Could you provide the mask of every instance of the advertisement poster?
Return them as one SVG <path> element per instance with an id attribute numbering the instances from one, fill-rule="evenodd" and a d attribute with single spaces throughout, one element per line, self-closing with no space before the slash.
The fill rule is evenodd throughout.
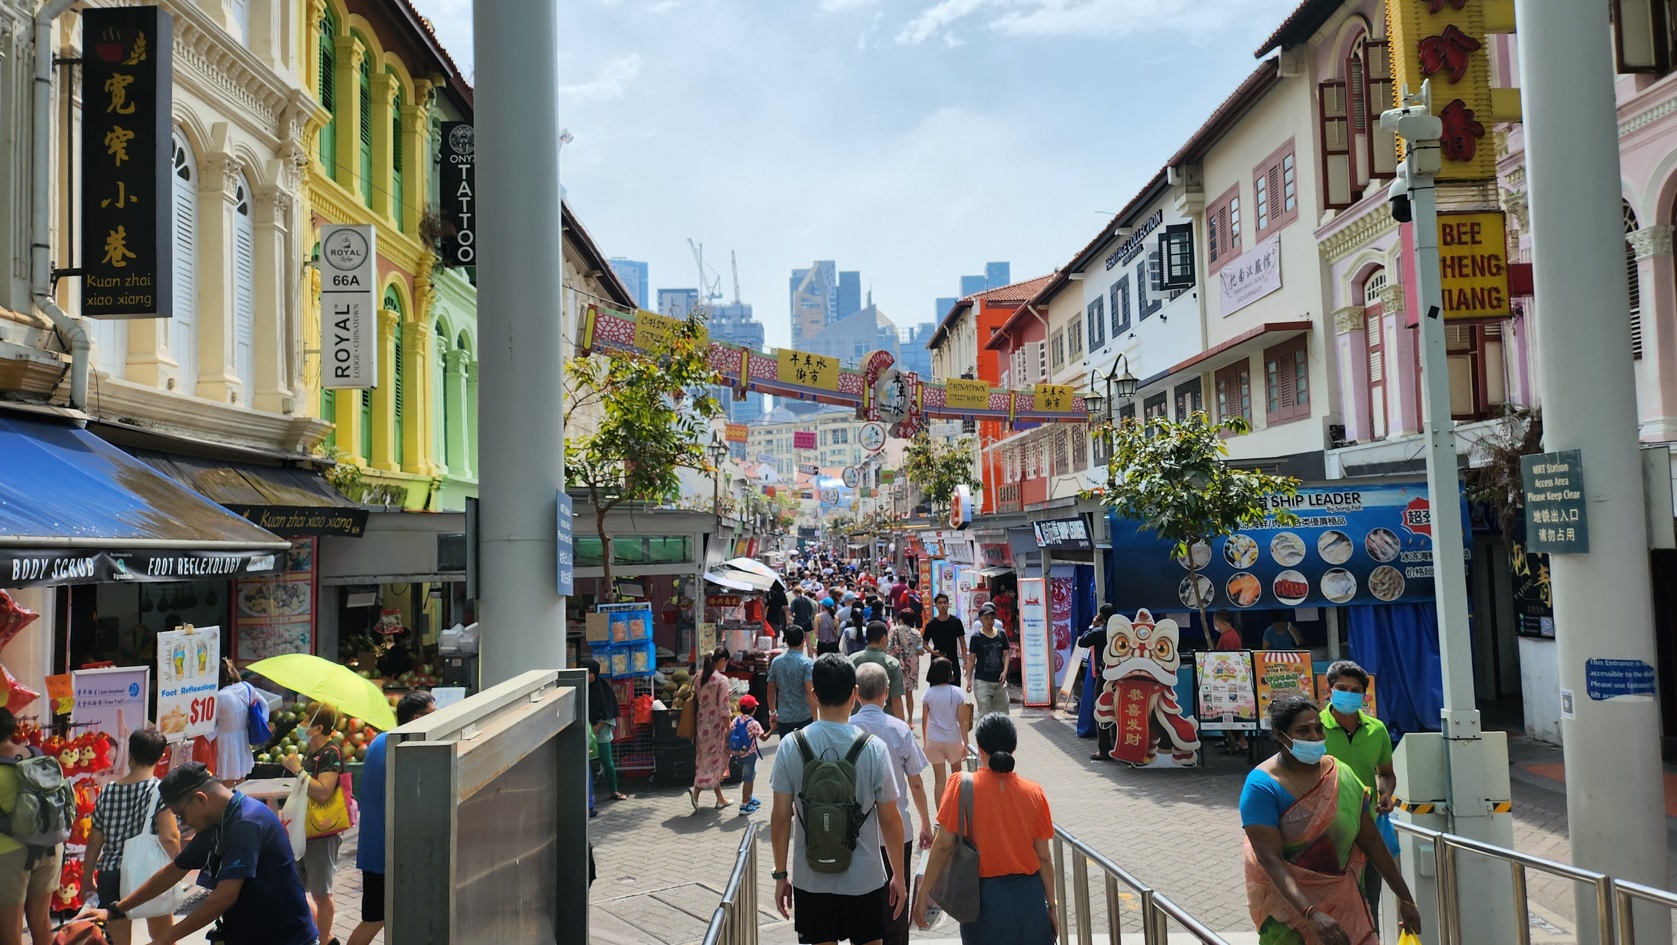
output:
<path id="1" fill-rule="evenodd" d="M 1198 684 L 1197 693 L 1197 715 L 1201 731 L 1246 731 L 1258 728 L 1257 703 L 1254 685 L 1252 653 L 1248 651 L 1203 651 L 1195 653 Z"/>
<path id="2" fill-rule="evenodd" d="M 955 593 L 956 587 L 956 567 L 953 562 L 946 560 L 938 560 L 934 562 L 935 576 L 935 586 L 934 595 L 939 594 L 948 595 L 951 599 L 951 606 L 952 610 L 959 604 Z"/>
<path id="3" fill-rule="evenodd" d="M 1046 707 L 1052 704 L 1055 654 L 1052 648 L 1052 631 L 1050 626 L 1046 582 L 1041 578 L 1024 578 L 1019 580 L 1019 640 L 1022 664 L 1021 671 L 1024 705 L 1028 707 Z"/>
<path id="4" fill-rule="evenodd" d="M 928 620 L 933 612 L 932 603 L 934 594 L 933 571 L 933 561 L 927 556 L 923 554 L 918 559 L 919 594 L 923 605 L 923 616 Z"/>
<path id="5" fill-rule="evenodd" d="M 1269 705 L 1275 700 L 1294 696 L 1310 699 L 1315 698 L 1315 681 L 1312 669 L 1312 655 L 1307 651 L 1260 651 L 1253 651 L 1259 720 L 1262 728 L 1269 729 L 1267 714 Z"/>
<path id="6" fill-rule="evenodd" d="M 979 579 L 975 569 L 965 565 L 954 565 L 954 591 L 952 595 L 957 617 L 971 627 L 977 619 L 977 603 L 973 600 Z"/>
<path id="7" fill-rule="evenodd" d="M 1051 570 L 1049 585 L 1051 605 L 1050 618 L 1053 635 L 1052 643 L 1055 681 L 1062 681 L 1069 654 L 1075 642 L 1072 626 L 1075 588 L 1075 565 L 1054 565 Z"/>
<path id="8" fill-rule="evenodd" d="M 148 725 L 147 710 L 150 687 L 150 668 L 145 666 L 130 666 L 72 671 L 74 707 L 71 720 L 75 734 L 98 732 L 107 733 L 114 742 L 112 771 L 127 771 L 127 743 L 129 734 Z"/>
<path id="9" fill-rule="evenodd" d="M 1248 609 L 1429 602 L 1434 598 L 1430 507 L 1424 481 L 1336 488 L 1302 487 L 1294 497 L 1270 496 L 1271 508 L 1287 508 L 1300 520 L 1293 527 L 1252 529 L 1209 543 L 1195 543 L 1190 552 L 1198 574 L 1189 574 L 1188 561 L 1176 558 L 1172 544 L 1128 521 L 1112 521 L 1113 553 L 1126 564 L 1111 593 L 1120 611 L 1144 608 L 1170 611 L 1195 607 Z"/>
<path id="10" fill-rule="evenodd" d="M 204 627 L 158 633 L 157 638 L 158 684 L 158 729 L 170 742 L 208 734 L 214 727 L 215 696 L 219 687 L 220 665 L 220 627 Z"/>
<path id="11" fill-rule="evenodd" d="M 304 537 L 293 540 L 291 550 L 285 555 L 281 570 L 264 578 L 234 581 L 233 636 L 236 659 L 241 665 L 275 655 L 314 652 L 315 611 L 317 592 L 317 569 L 316 552 L 318 537 Z"/>

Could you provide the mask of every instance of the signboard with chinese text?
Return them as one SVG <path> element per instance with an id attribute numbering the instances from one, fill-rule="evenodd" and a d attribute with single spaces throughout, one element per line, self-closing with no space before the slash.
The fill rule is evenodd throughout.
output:
<path id="1" fill-rule="evenodd" d="M 328 389 L 375 388 L 378 376 L 378 291 L 375 232 L 373 225 L 344 225 L 326 224 L 321 227 L 320 261 L 321 327 L 321 385 Z"/>
<path id="2" fill-rule="evenodd" d="M 831 357 L 782 348 L 776 350 L 778 370 L 777 379 L 783 384 L 836 392 L 839 388 L 840 364 Z"/>
<path id="3" fill-rule="evenodd" d="M 1512 0 L 1404 0 L 1386 5 L 1393 88 L 1419 92 L 1425 80 L 1431 79 L 1432 112 L 1443 121 L 1444 131 L 1441 146 L 1442 167 L 1436 176 L 1440 180 L 1488 180 L 1496 178 L 1496 149 L 1488 136 L 1494 119 L 1517 116 L 1494 114 L 1488 32 L 1513 30 Z"/>
<path id="4" fill-rule="evenodd" d="M 173 308 L 172 119 L 172 16 L 155 5 L 130 7 L 95 7 L 83 11 L 82 106 L 80 257 L 83 273 L 80 314 L 94 318 L 136 318 L 171 317 Z"/>
<path id="5" fill-rule="evenodd" d="M 1021 674 L 1024 704 L 1028 707 L 1045 707 L 1052 703 L 1053 662 L 1052 631 L 1049 624 L 1048 597 L 1045 578 L 1023 578 L 1018 581 L 1019 601 L 1019 642 L 1022 665 Z"/>
<path id="6" fill-rule="evenodd" d="M 1093 544 L 1090 538 L 1087 524 L 1081 516 L 1070 518 L 1045 520 L 1033 523 L 1037 547 L 1055 550 L 1092 550 Z"/>
<path id="7" fill-rule="evenodd" d="M 439 188 L 441 216 L 445 231 L 441 261 L 444 266 L 475 266 L 475 131 L 472 122 L 451 121 L 442 123 Z"/>
<path id="8" fill-rule="evenodd" d="M 1276 236 L 1261 243 L 1224 266 L 1217 273 L 1220 285 L 1222 315 L 1226 317 L 1281 288 L 1280 237 Z"/>
<path id="9" fill-rule="evenodd" d="M 1439 247 L 1442 284 L 1443 316 L 1446 320 L 1499 319 L 1510 317 L 1505 218 L 1501 212 L 1438 214 Z"/>
<path id="10" fill-rule="evenodd" d="M 953 409 L 968 409 L 989 410 L 991 386 L 986 381 L 951 378 L 945 381 L 945 405 Z"/>
<path id="11" fill-rule="evenodd" d="M 1584 478 L 1580 450 L 1522 456 L 1521 462 L 1525 501 L 1526 548 L 1529 552 L 1586 554 L 1589 550 L 1587 510 L 1584 494 Z"/>
<path id="12" fill-rule="evenodd" d="M 1039 411 L 1062 412 L 1071 410 L 1074 390 L 1072 385 L 1039 384 L 1034 386 L 1034 407 Z"/>
<path id="13" fill-rule="evenodd" d="M 104 732 L 113 740 L 113 771 L 127 771 L 128 735 L 148 725 L 147 710 L 150 693 L 150 666 L 126 666 L 72 671 L 73 707 L 70 724 L 77 735 Z"/>
<path id="14" fill-rule="evenodd" d="M 815 431 L 795 431 L 793 434 L 793 449 L 813 449 L 817 448 L 817 435 Z"/>
<path id="15" fill-rule="evenodd" d="M 556 491 L 556 593 L 561 596 L 574 595 L 574 528 L 573 501 L 563 488 Z"/>
<path id="16" fill-rule="evenodd" d="M 158 729 L 170 742 L 208 734 L 215 726 L 215 706 L 220 677 L 220 627 L 200 627 L 158 633 L 156 640 L 158 691 L 157 699 Z"/>

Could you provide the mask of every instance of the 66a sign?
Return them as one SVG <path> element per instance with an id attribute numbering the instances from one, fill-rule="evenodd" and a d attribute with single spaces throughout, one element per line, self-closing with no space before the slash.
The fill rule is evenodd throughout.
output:
<path id="1" fill-rule="evenodd" d="M 321 279 L 322 387 L 330 389 L 372 388 L 377 386 L 377 362 L 378 298 L 375 231 L 372 225 L 326 225 L 322 226 L 319 268 Z"/>

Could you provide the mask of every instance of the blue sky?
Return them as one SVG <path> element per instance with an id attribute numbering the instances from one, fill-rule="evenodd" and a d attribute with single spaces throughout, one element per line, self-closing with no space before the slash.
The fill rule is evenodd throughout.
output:
<path id="1" fill-rule="evenodd" d="M 933 318 L 935 297 L 955 295 L 962 273 L 979 273 L 987 260 L 1010 260 L 1015 281 L 1050 272 L 1082 247 L 1257 64 L 1251 54 L 1298 0 L 561 0 L 564 21 L 561 108 L 576 141 L 565 149 L 565 183 L 570 203 L 607 254 L 650 261 L 652 288 L 693 286 L 699 279 L 686 239 L 704 243 L 707 263 L 732 298 L 728 251 L 737 251 L 743 300 L 754 304 L 770 346 L 787 343 L 789 270 L 825 258 L 859 271 L 881 309 L 902 327 Z M 469 78 L 472 64 L 471 0 L 414 0 Z"/>

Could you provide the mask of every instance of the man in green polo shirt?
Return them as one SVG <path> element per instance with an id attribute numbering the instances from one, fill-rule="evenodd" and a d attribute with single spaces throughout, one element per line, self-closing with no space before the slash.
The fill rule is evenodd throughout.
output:
<path id="1" fill-rule="evenodd" d="M 1354 661 L 1340 660 L 1328 667 L 1329 705 L 1320 712 L 1325 732 L 1327 754 L 1345 763 L 1369 789 L 1375 790 L 1374 811 L 1377 815 L 1388 815 L 1392 809 L 1395 784 L 1392 742 L 1386 727 L 1382 722 L 1363 711 L 1369 680 L 1367 672 Z M 1377 924 L 1381 881 L 1377 871 L 1365 867 L 1363 881 L 1365 897 Z"/>
<path id="2" fill-rule="evenodd" d="M 883 620 L 873 620 L 866 627 L 866 648 L 854 654 L 850 658 L 853 664 L 858 668 L 867 663 L 877 663 L 886 669 L 889 682 L 889 694 L 884 707 L 887 713 L 898 719 L 904 719 L 904 704 L 905 680 L 900 661 L 885 651 L 885 643 L 889 628 Z"/>

